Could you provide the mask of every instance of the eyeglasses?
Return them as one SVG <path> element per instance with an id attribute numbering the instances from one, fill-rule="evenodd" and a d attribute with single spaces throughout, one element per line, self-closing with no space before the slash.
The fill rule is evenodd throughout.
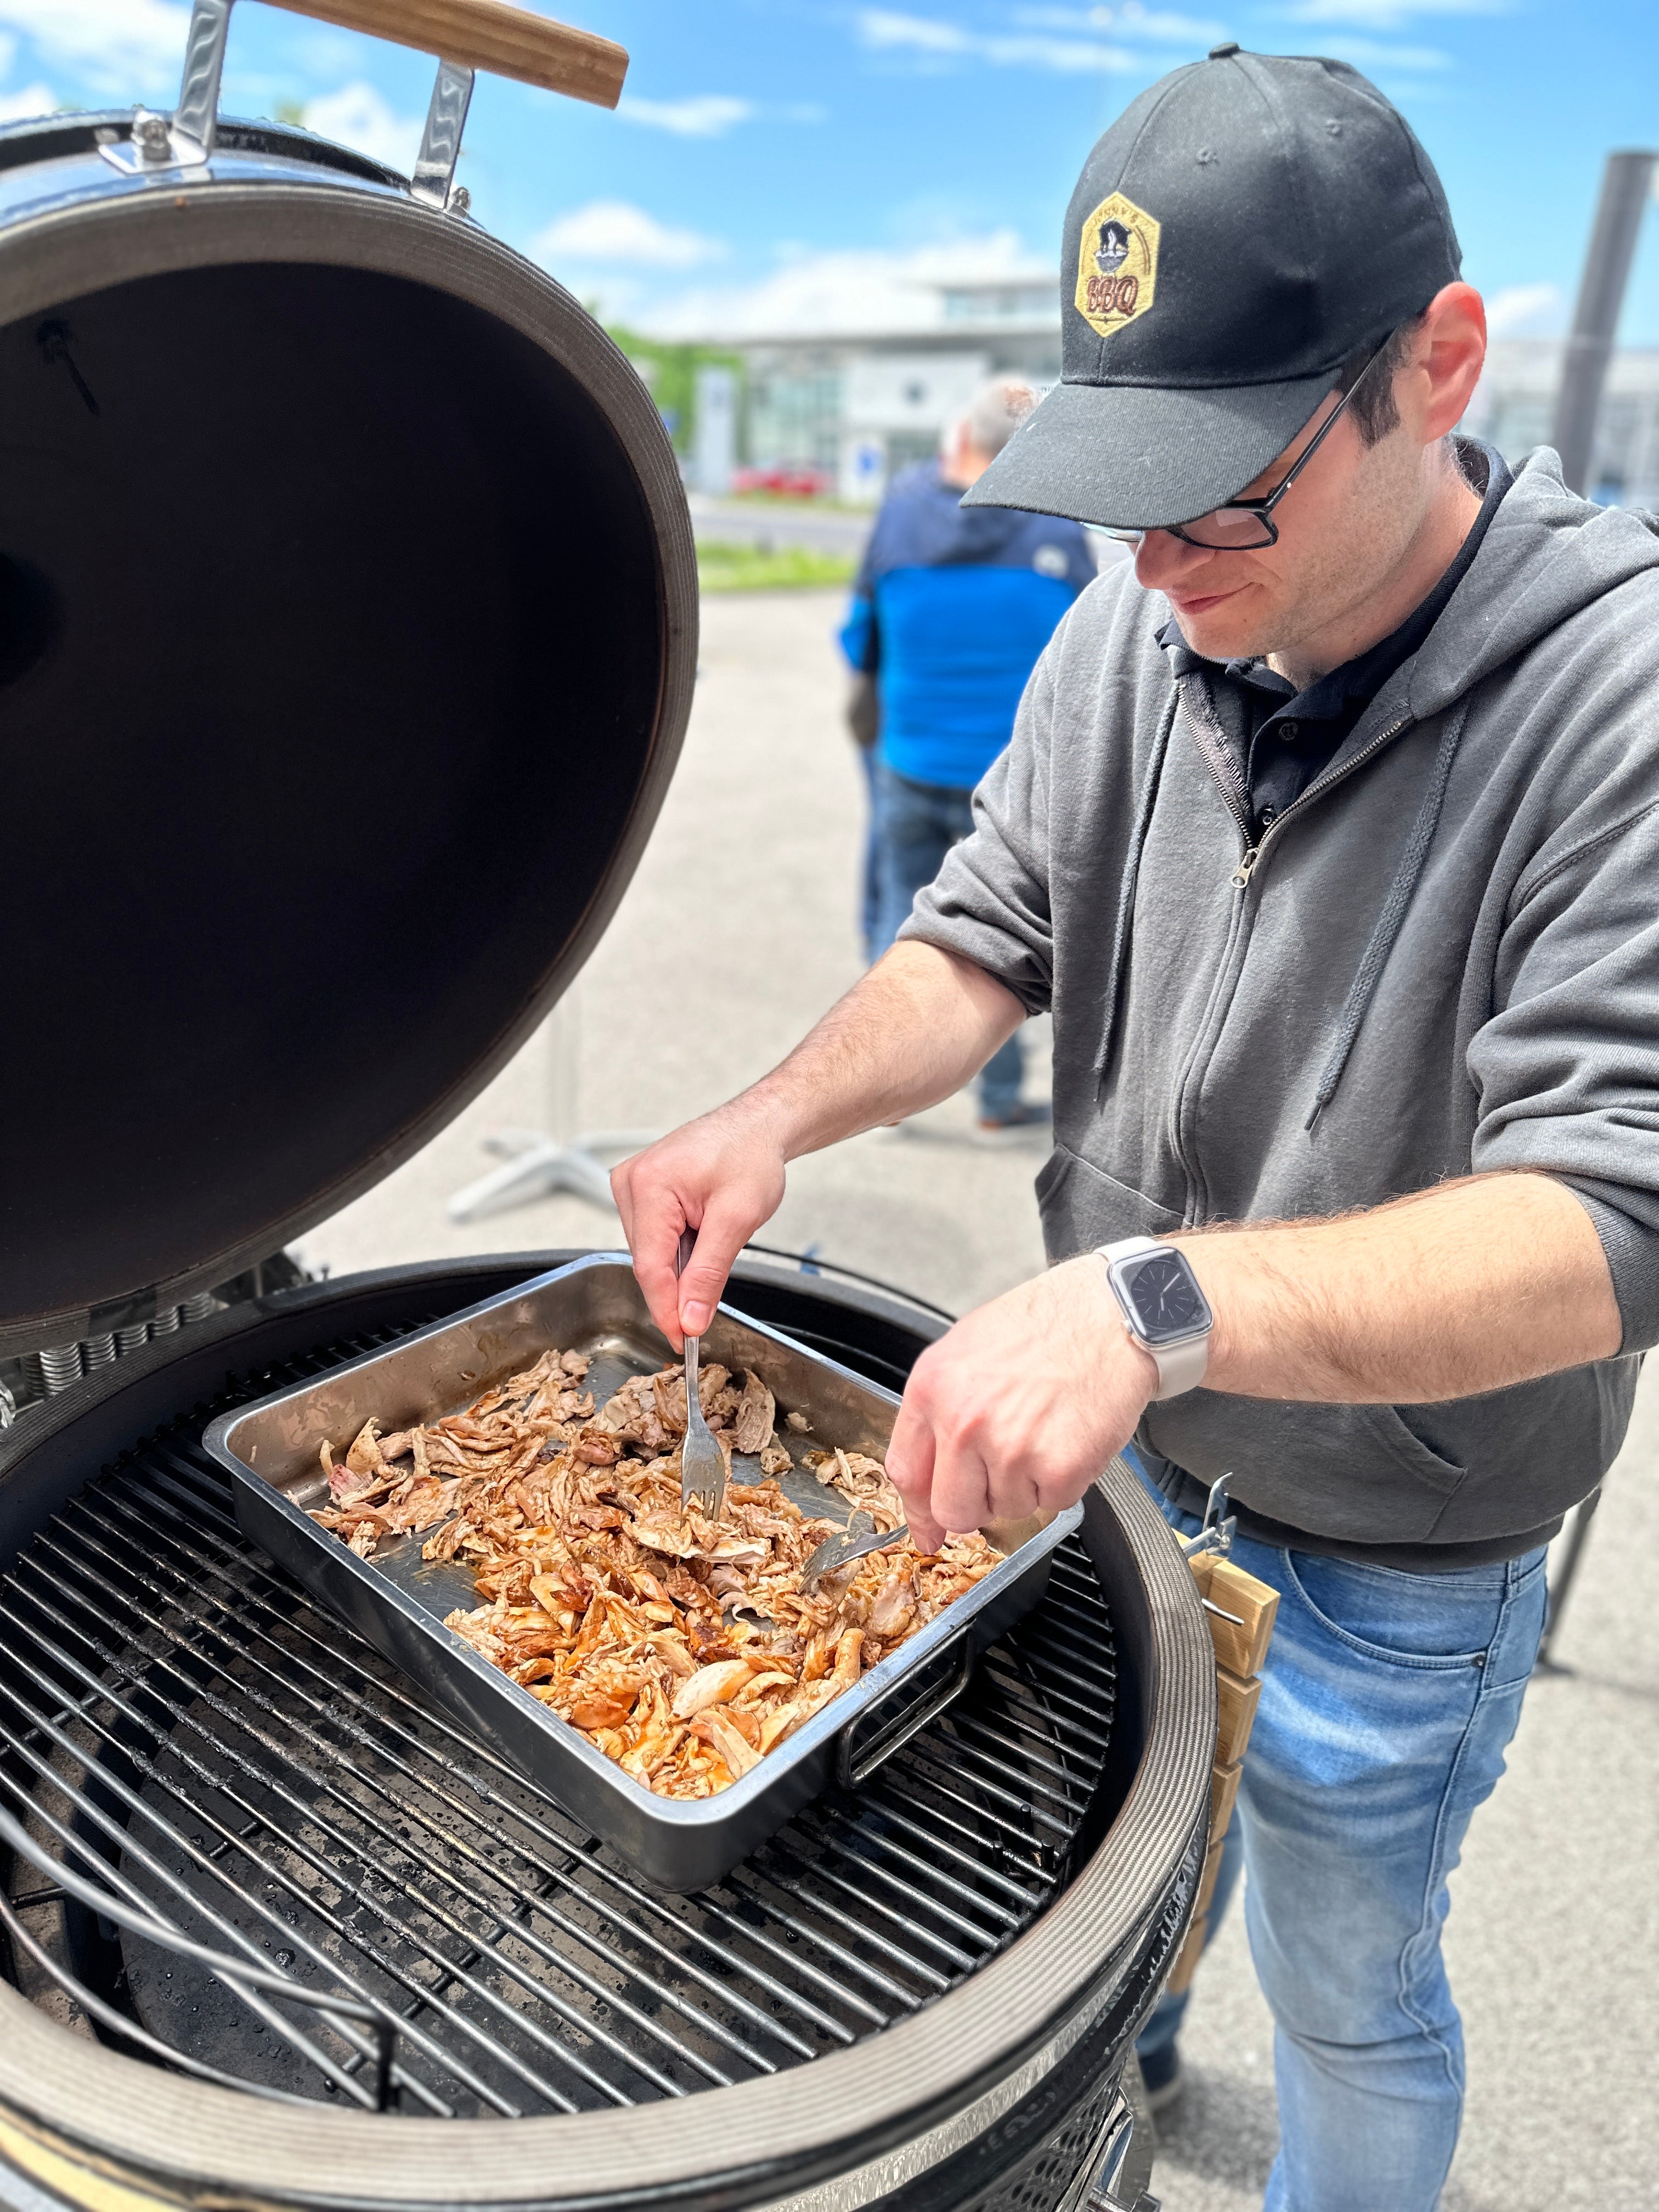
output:
<path id="1" fill-rule="evenodd" d="M 1159 526 L 1167 534 L 1202 550 L 1236 550 L 1262 549 L 1278 542 L 1279 533 L 1271 514 L 1310 461 L 1390 343 L 1386 337 L 1281 481 L 1267 495 L 1254 499 L 1238 499 L 1185 523 Z M 1104 534 L 1120 541 L 1138 545 L 1152 531 L 1109 526 Z"/>

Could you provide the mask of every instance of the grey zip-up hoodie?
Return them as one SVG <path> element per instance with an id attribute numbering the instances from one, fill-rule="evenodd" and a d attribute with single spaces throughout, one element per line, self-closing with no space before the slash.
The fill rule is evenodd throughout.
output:
<path id="1" fill-rule="evenodd" d="M 1371 1206 L 1475 1170 L 1540 1169 L 1559 1176 L 1586 1206 L 1607 1251 L 1626 1330 L 1621 1357 L 1474 1399 L 1405 1407 L 1275 1403 L 1201 1389 L 1149 1408 L 1140 1441 L 1204 1483 L 1229 1472 L 1240 1504 L 1331 1545 L 1384 1547 L 1445 1565 L 1530 1548 L 1600 1480 L 1623 1439 L 1642 1351 L 1659 1340 L 1659 543 L 1638 515 L 1601 510 L 1565 490 L 1553 455 L 1540 453 L 1522 471 L 1421 651 L 1393 675 L 1328 766 L 1251 849 L 1243 785 L 1195 676 L 1176 690 L 1154 634 L 1170 612 L 1122 563 L 1091 586 L 1061 626 L 1027 690 L 1012 742 L 975 794 L 975 833 L 952 852 L 903 931 L 970 958 L 1054 1021 L 1054 1149 L 1036 1184 L 1048 1254 L 1057 1261 L 1110 1239 L 1218 1221 L 1305 1217 Z"/>

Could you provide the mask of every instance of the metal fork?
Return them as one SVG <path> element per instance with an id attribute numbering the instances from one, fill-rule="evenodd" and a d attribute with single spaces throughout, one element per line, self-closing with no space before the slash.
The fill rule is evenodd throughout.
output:
<path id="1" fill-rule="evenodd" d="M 799 1589 L 803 1595 L 811 1595 L 825 1577 L 878 1549 L 903 1544 L 908 1537 L 908 1523 L 887 1533 L 878 1530 L 870 1515 L 856 1510 L 843 1530 L 825 1539 L 809 1557 L 800 1573 Z"/>
<path id="2" fill-rule="evenodd" d="M 803 1595 L 811 1595 L 825 1577 L 878 1550 L 903 1544 L 908 1538 L 908 1522 L 885 1533 L 876 1529 L 871 1516 L 860 1510 L 854 1511 L 844 1530 L 824 1540 L 809 1557 L 801 1572 L 799 1587 Z M 1048 1526 L 1054 1517 L 1052 1512 L 1040 1511 L 1018 1521 L 994 1520 L 982 1523 L 981 1532 L 1006 1558 Z"/>
<path id="3" fill-rule="evenodd" d="M 684 1340 L 684 1373 L 688 1422 L 682 1451 L 682 1508 L 687 1511 L 694 1505 L 707 1518 L 718 1520 L 724 1508 L 726 1471 L 724 1457 L 701 1409 L 699 1379 L 700 1338 L 688 1334 Z M 677 1276 L 683 1273 L 696 1244 L 696 1232 L 689 1228 L 681 1235 L 677 1260 Z"/>

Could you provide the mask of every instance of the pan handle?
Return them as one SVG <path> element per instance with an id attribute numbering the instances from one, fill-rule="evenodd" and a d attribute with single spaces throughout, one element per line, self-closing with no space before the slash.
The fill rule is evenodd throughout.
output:
<path id="1" fill-rule="evenodd" d="M 286 9 L 431 54 L 461 67 L 500 75 L 607 108 L 617 106 L 629 64 L 627 51 L 605 37 L 575 29 L 500 0 L 273 0 Z"/>
<path id="2" fill-rule="evenodd" d="M 964 1628 L 952 1643 L 944 1644 L 934 1656 L 936 1662 L 955 1650 L 956 1664 L 937 1687 L 906 1710 L 885 1729 L 878 1729 L 870 1747 L 860 1758 L 853 1757 L 853 1740 L 858 1730 L 906 1686 L 901 1680 L 882 1701 L 845 1729 L 837 1739 L 837 1781 L 843 1789 L 856 1789 L 870 1779 L 890 1757 L 948 1709 L 967 1690 L 973 1675 L 977 1655 L 969 1629 Z"/>

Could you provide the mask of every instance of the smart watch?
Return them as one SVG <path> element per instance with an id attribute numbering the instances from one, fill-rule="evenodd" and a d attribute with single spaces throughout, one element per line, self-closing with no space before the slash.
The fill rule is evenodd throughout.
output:
<path id="1" fill-rule="evenodd" d="M 1213 1317 L 1193 1270 L 1182 1251 L 1144 1236 L 1118 1241 L 1097 1249 L 1106 1266 L 1109 1281 L 1123 1312 L 1127 1333 L 1152 1355 L 1159 1376 L 1158 1401 L 1170 1399 L 1198 1386 L 1206 1373 Z"/>

